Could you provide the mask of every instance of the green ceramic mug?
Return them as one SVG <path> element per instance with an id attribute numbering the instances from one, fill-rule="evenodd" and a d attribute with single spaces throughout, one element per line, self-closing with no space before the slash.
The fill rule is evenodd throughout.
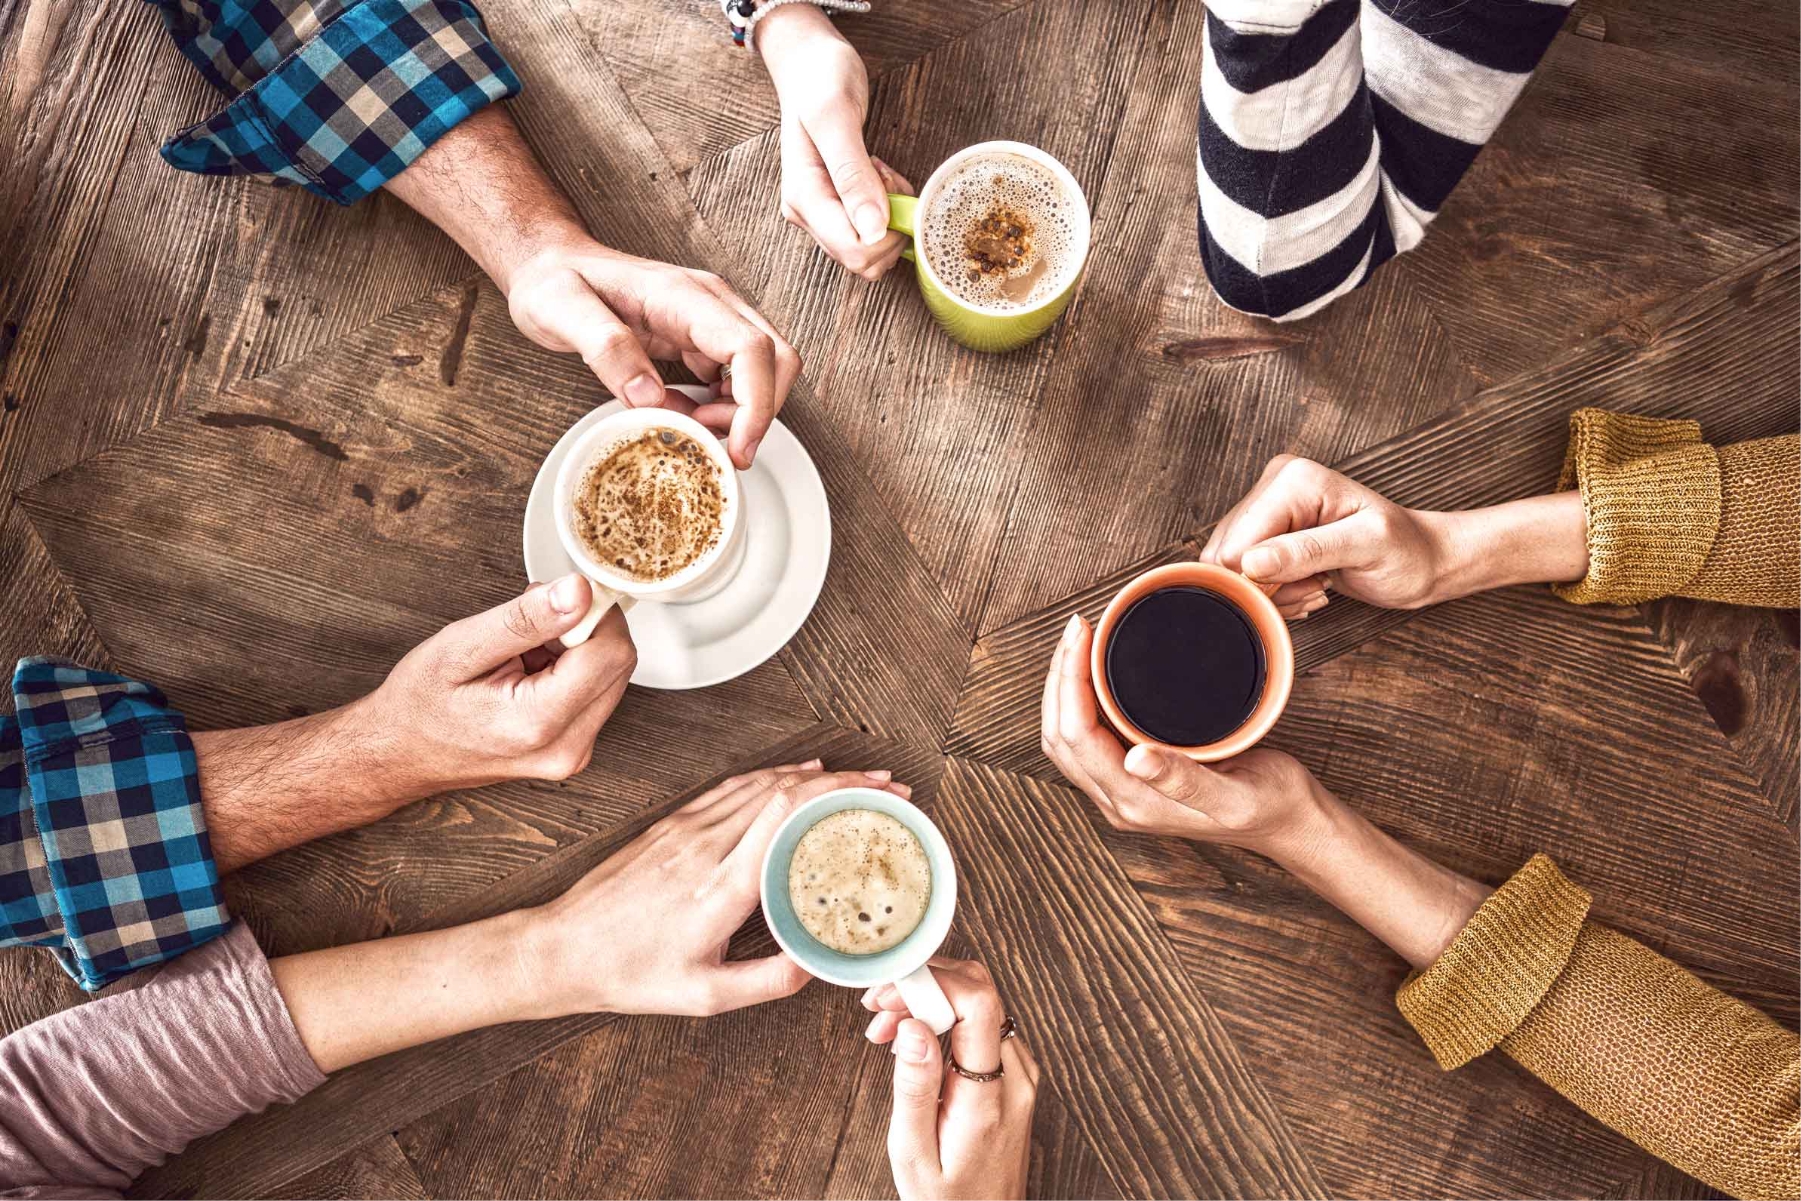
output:
<path id="1" fill-rule="evenodd" d="M 1076 291 L 1090 243 L 1090 216 L 1084 193 L 1071 173 L 1055 158 L 1034 146 L 1012 141 L 993 141 L 976 144 L 954 154 L 934 171 L 917 198 L 889 193 L 890 214 L 889 227 L 914 239 L 902 255 L 914 262 L 921 292 L 930 311 L 952 339 L 979 351 L 1002 352 L 1019 348 L 1043 334 L 1064 311 Z M 959 298 L 946 287 L 918 243 L 917 229 L 925 214 L 929 214 L 946 180 L 973 158 L 1011 154 L 1028 160 L 1053 175 L 1076 205 L 1072 258 L 1064 284 L 1052 295 L 1027 308 L 983 307 Z"/>

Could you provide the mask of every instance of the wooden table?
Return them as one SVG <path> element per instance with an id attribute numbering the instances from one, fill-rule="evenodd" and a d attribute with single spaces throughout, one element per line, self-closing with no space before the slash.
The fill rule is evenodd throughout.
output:
<path id="1" fill-rule="evenodd" d="M 1520 104 L 1419 248 L 1316 319 L 1280 328 L 1224 310 L 1201 277 L 1194 240 L 1194 124 L 1203 32 L 1201 0 L 878 0 L 876 15 L 843 23 L 871 62 L 873 148 L 918 182 L 952 149 L 990 136 L 1031 140 L 1069 164 L 1094 203 L 1096 246 L 1079 300 L 1048 338 L 1004 358 L 966 353 L 937 334 L 908 280 L 854 281 L 777 218 L 776 106 L 754 59 L 730 48 L 704 0 L 488 0 L 483 11 L 529 86 L 514 113 L 601 238 L 630 251 L 721 271 L 792 337 L 808 364 L 783 413 L 821 466 L 834 511 L 833 568 L 817 611 L 777 661 L 704 693 L 630 692 L 579 779 L 451 794 L 232 878 L 232 907 L 278 952 L 437 926 L 550 896 L 671 805 L 727 772 L 800 757 L 897 770 L 943 823 L 967 880 L 957 939 L 989 963 L 1047 1070 L 1032 1176 L 1040 1195 L 1673 1195 L 1700 1191 L 1496 1055 L 1442 1075 L 1391 1004 L 1404 965 L 1265 861 L 1230 850 L 1114 834 L 1037 752 L 1036 693 L 1058 626 L 1149 563 L 1181 558 L 1277 451 L 1334 461 L 1403 502 L 1471 506 L 1550 486 L 1576 405 L 1698 417 L 1719 441 L 1794 430 L 1798 396 L 1796 9 L 1770 1 L 1583 0 Z M 270 721 L 354 698 L 420 637 L 519 588 L 518 526 L 531 474 L 560 431 L 602 397 L 581 366 L 526 343 L 488 282 L 441 235 L 385 196 L 344 212 L 302 194 L 172 173 L 154 148 L 216 103 L 141 6 L 0 0 L 0 652 L 68 654 L 159 681 L 199 726 Z M 1596 913 L 1792 1025 L 1796 1022 L 1796 617 L 1680 602 L 1595 611 L 1518 589 L 1411 616 L 1338 603 L 1297 629 L 1301 678 L 1273 739 L 1396 836 L 1467 873 L 1498 881 L 1540 848 L 1596 893 Z M 818 985 L 790 1001 L 709 1021 L 593 1017 L 486 1031 L 344 1071 L 309 1098 L 205 1140 L 138 1186 L 157 1195 L 886 1195 L 887 1056 L 864 1047 L 855 995 Z M 45 955 L 0 955 L 0 1013 L 7 1030 L 79 999 Z"/>

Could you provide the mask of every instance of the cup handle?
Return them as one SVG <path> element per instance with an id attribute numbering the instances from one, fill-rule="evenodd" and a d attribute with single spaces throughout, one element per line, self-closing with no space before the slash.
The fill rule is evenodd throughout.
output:
<path id="1" fill-rule="evenodd" d="M 955 1024 L 956 1018 L 949 1001 L 928 965 L 923 965 L 895 983 L 902 999 L 912 1017 L 925 1023 L 938 1035 L 943 1035 Z"/>
<path id="2" fill-rule="evenodd" d="M 572 649 L 588 640 L 609 609 L 617 605 L 623 613 L 631 607 L 633 598 L 590 580 L 592 599 L 589 611 L 577 624 L 558 639 L 565 649 Z"/>
<path id="3" fill-rule="evenodd" d="M 890 210 L 888 228 L 906 235 L 909 239 L 908 245 L 903 249 L 901 257 L 911 261 L 915 258 L 912 240 L 915 236 L 916 224 L 917 197 L 901 194 L 887 193 Z"/>

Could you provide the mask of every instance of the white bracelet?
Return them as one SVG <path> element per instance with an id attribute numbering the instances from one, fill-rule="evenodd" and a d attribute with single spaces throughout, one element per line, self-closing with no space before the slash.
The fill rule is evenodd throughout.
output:
<path id="1" fill-rule="evenodd" d="M 872 8 L 868 0 L 761 0 L 721 0 L 721 8 L 732 28 L 733 40 L 737 45 L 754 47 L 754 27 L 771 11 L 787 4 L 804 3 L 812 5 L 828 12 L 867 13 Z"/>

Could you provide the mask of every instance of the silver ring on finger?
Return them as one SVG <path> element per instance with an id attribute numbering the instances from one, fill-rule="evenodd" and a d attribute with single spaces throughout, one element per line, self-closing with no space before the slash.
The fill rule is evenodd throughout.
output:
<path id="1" fill-rule="evenodd" d="M 728 362 L 722 366 L 718 378 L 718 382 L 722 383 L 731 378 L 733 370 L 732 364 Z"/>

